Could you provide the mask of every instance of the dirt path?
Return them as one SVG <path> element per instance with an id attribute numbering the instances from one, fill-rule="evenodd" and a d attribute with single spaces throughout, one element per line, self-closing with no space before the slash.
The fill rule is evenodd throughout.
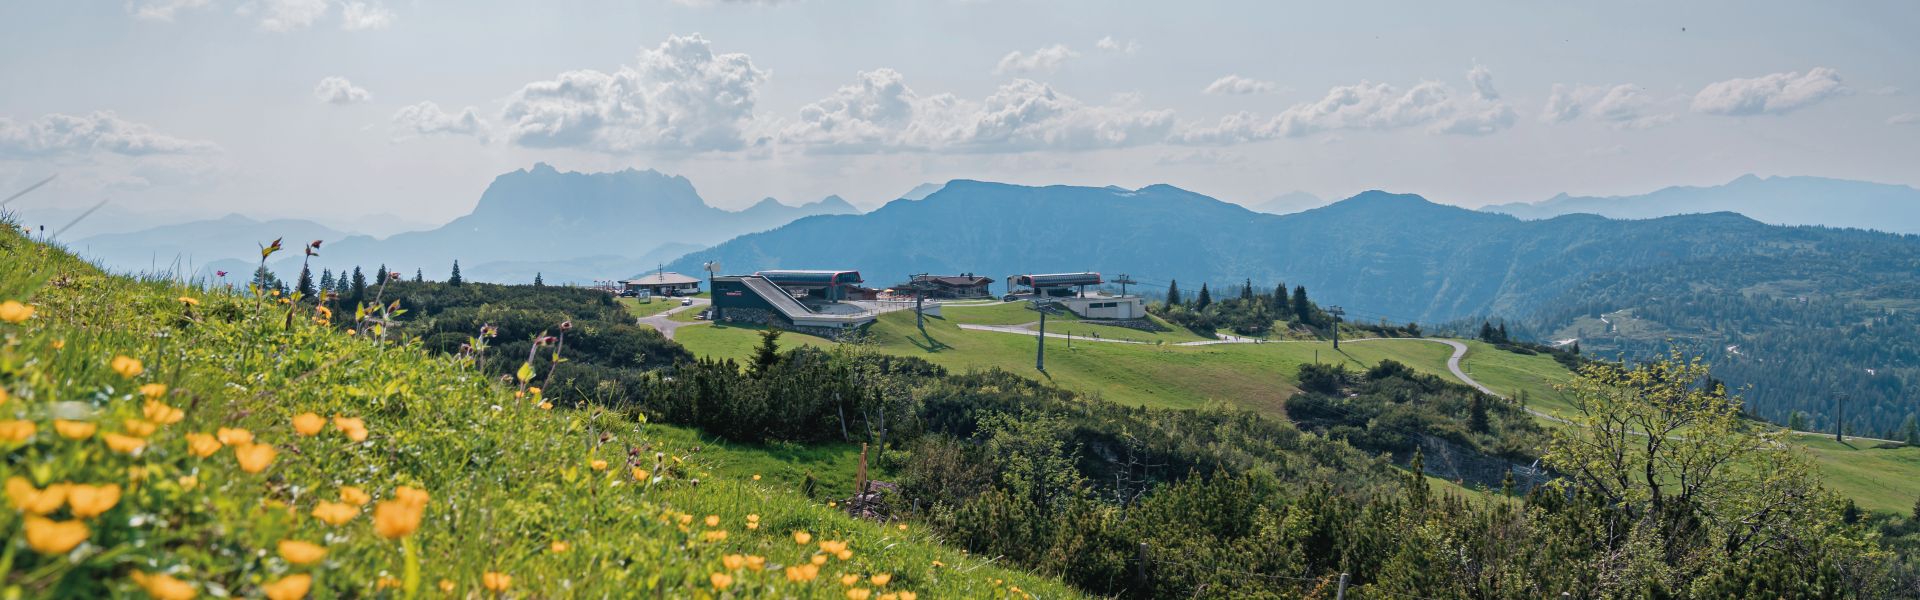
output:
<path id="1" fill-rule="evenodd" d="M 685 306 L 679 306 L 657 314 L 637 319 L 637 323 L 649 326 L 660 332 L 665 338 L 672 339 L 676 330 L 683 326 L 704 324 L 704 322 L 697 322 L 691 323 L 676 321 L 668 318 L 672 315 L 689 310 L 699 310 L 708 305 L 709 300 L 701 298 L 692 298 L 693 304 Z"/>

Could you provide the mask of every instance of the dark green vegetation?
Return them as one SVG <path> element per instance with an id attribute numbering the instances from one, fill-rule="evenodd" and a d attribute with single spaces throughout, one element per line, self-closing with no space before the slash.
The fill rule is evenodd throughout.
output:
<path id="1" fill-rule="evenodd" d="M 1581 337 L 1588 355 L 1642 359 L 1662 356 L 1669 338 L 1712 361 L 1723 380 L 1751 395 L 1755 414 L 1783 423 L 1795 409 L 1812 413 L 1814 426 L 1832 426 L 1834 393 L 1850 394 L 1849 420 L 1861 431 L 1879 433 L 1899 427 L 1915 406 L 1920 369 L 1920 238 L 1852 230 L 1772 226 L 1727 212 L 1621 222 L 1584 214 L 1534 221 L 1434 204 L 1415 196 L 1368 192 L 1329 206 L 1287 216 L 1266 215 L 1165 185 L 1142 188 L 1029 187 L 956 180 L 922 201 L 895 202 L 868 214 L 812 217 L 687 256 L 669 267 L 687 271 L 710 259 L 742 271 L 774 267 L 849 267 L 876 274 L 933 271 L 1004 273 L 1097 270 L 1158 282 L 1182 278 L 1185 299 L 1192 302 L 1201 282 L 1280 281 L 1307 287 L 1321 303 L 1346 306 L 1351 321 L 1459 323 L 1463 335 L 1489 317 L 1504 319 L 1523 340 Z M 1032 240 L 1072 240 L 1035 255 Z M 914 237 L 865 236 L 870 231 L 916 231 Z M 1624 322 L 1611 330 L 1599 318 L 1625 314 Z"/>

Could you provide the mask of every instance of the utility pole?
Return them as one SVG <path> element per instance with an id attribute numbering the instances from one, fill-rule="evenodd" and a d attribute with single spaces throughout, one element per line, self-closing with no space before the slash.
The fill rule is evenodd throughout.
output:
<path id="1" fill-rule="evenodd" d="M 1121 285 L 1121 296 L 1126 297 L 1126 285 L 1138 283 L 1128 275 L 1123 273 L 1117 276 L 1112 282 Z"/>
<path id="2" fill-rule="evenodd" d="M 702 264 L 704 268 L 709 274 L 710 316 L 710 321 L 714 322 L 718 322 L 722 320 L 722 313 L 718 301 L 720 295 L 714 288 L 714 281 L 717 273 L 721 268 L 721 264 L 717 261 L 709 261 Z"/>
<path id="3" fill-rule="evenodd" d="M 1341 572 L 1336 592 L 1336 600 L 1344 600 L 1345 592 L 1349 579 L 1349 573 Z"/>
<path id="4" fill-rule="evenodd" d="M 1837 442 L 1844 442 L 1843 436 L 1845 423 L 1844 410 L 1844 404 L 1848 396 L 1846 392 L 1837 393 L 1835 402 L 1837 417 L 1835 429 L 1835 438 Z"/>
<path id="5" fill-rule="evenodd" d="M 1047 311 L 1040 300 L 1035 300 L 1032 305 L 1040 312 L 1039 333 L 1037 337 L 1036 368 L 1038 371 L 1045 372 L 1044 361 L 1044 350 L 1045 328 Z"/>
<path id="6" fill-rule="evenodd" d="M 1332 331 L 1333 337 L 1333 348 L 1337 351 L 1339 348 L 1339 325 L 1344 314 L 1344 309 L 1336 305 L 1329 307 L 1328 311 L 1333 317 Z"/>
<path id="7" fill-rule="evenodd" d="M 916 323 L 921 334 L 926 335 L 924 320 L 924 299 L 931 286 L 930 282 L 925 281 L 927 273 L 910 275 L 908 288 L 914 293 L 915 301 Z"/>

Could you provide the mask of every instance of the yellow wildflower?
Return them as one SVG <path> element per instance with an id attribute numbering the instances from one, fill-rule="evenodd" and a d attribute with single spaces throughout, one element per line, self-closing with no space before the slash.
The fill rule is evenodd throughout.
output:
<path id="1" fill-rule="evenodd" d="M 45 515 L 57 510 L 65 502 L 69 485 L 55 482 L 44 489 L 36 487 L 27 478 L 16 475 L 7 479 L 5 486 L 10 503 L 15 510 L 32 515 Z"/>
<path id="2" fill-rule="evenodd" d="M 810 533 L 803 531 L 795 531 L 793 534 L 793 538 L 796 544 L 801 545 L 805 545 L 809 544 L 812 538 Z"/>
<path id="3" fill-rule="evenodd" d="M 824 565 L 829 558 L 823 554 L 817 554 L 810 557 L 810 562 L 814 565 Z"/>
<path id="4" fill-rule="evenodd" d="M 262 590 L 269 600 L 298 600 L 305 597 L 311 589 L 312 579 L 310 574 L 301 573 L 287 576 L 273 582 L 262 584 Z"/>
<path id="5" fill-rule="evenodd" d="M 736 554 L 729 554 L 722 557 L 723 565 L 729 570 L 738 570 L 744 567 L 746 559 L 744 555 Z"/>
<path id="6" fill-rule="evenodd" d="M 197 592 L 190 584 L 166 574 L 151 574 L 139 571 L 134 571 L 129 575 L 133 581 L 145 590 L 150 597 L 156 600 L 190 600 L 196 596 Z"/>
<path id="7" fill-rule="evenodd" d="M 198 433 L 188 433 L 185 437 L 188 443 L 190 453 L 197 457 L 204 458 L 211 456 L 223 447 L 223 443 L 214 436 Z"/>
<path id="8" fill-rule="evenodd" d="M 271 444 L 257 443 L 249 443 L 247 444 L 234 446 L 235 457 L 241 469 L 249 473 L 259 473 L 271 465 L 277 455 L 277 451 Z"/>
<path id="9" fill-rule="evenodd" d="M 157 383 L 150 383 L 139 386 L 138 391 L 145 397 L 150 400 L 156 400 L 164 396 L 167 392 L 168 388 L 165 384 Z"/>
<path id="10" fill-rule="evenodd" d="M 512 580 L 511 576 L 503 573 L 488 571 L 483 576 L 483 585 L 488 590 L 496 592 L 505 592 L 511 585 Z"/>
<path id="11" fill-rule="evenodd" d="M 197 306 L 201 303 L 197 299 L 187 296 L 180 296 L 177 300 L 184 305 L 193 306 Z"/>
<path id="12" fill-rule="evenodd" d="M 605 471 L 609 466 L 607 461 L 600 459 L 595 459 L 590 462 L 590 468 L 596 471 Z"/>
<path id="13" fill-rule="evenodd" d="M 753 481 L 757 481 L 761 480 L 762 475 L 758 474 L 754 474 L 751 478 Z"/>
<path id="14" fill-rule="evenodd" d="M 760 571 L 764 569 L 766 559 L 764 556 L 752 555 L 746 556 L 746 566 L 751 570 L 756 571 Z"/>
<path id="15" fill-rule="evenodd" d="M 140 450 L 146 445 L 147 441 L 139 437 L 108 432 L 101 435 L 102 439 L 112 451 L 124 454 L 131 454 Z"/>
<path id="16" fill-rule="evenodd" d="M 337 430 L 342 431 L 352 442 L 362 442 L 368 437 L 368 431 L 363 420 L 359 418 L 354 418 L 335 416 L 333 422 Z"/>
<path id="17" fill-rule="evenodd" d="M 396 488 L 394 496 L 396 500 L 405 504 L 419 508 L 423 508 L 430 500 L 430 496 L 426 491 L 408 486 L 403 485 Z"/>
<path id="18" fill-rule="evenodd" d="M 0 440 L 11 442 L 22 442 L 32 437 L 38 428 L 32 421 L 22 420 L 0 420 Z"/>
<path id="19" fill-rule="evenodd" d="M 364 506 L 371 501 L 371 496 L 359 487 L 353 486 L 342 486 L 339 495 L 342 501 L 355 506 Z"/>
<path id="20" fill-rule="evenodd" d="M 131 379 L 139 375 L 144 372 L 144 366 L 140 360 L 122 355 L 112 358 L 109 366 L 115 372 L 125 378 Z"/>
<path id="21" fill-rule="evenodd" d="M 724 540 L 728 537 L 728 532 L 725 530 L 712 530 L 704 532 L 703 536 L 706 541 L 711 542 L 716 542 Z"/>
<path id="22" fill-rule="evenodd" d="M 23 322 L 32 316 L 35 311 L 34 307 L 12 300 L 0 301 L 0 321 L 15 324 Z"/>
<path id="23" fill-rule="evenodd" d="M 295 416 L 292 421 L 295 432 L 302 436 L 313 436 L 319 434 L 326 424 L 326 419 L 312 412 L 308 412 Z"/>
<path id="24" fill-rule="evenodd" d="M 851 586 L 856 584 L 860 581 L 861 576 L 857 574 L 845 574 L 840 579 L 843 586 Z"/>
<path id="25" fill-rule="evenodd" d="M 549 401 L 542 401 L 537 407 L 543 410 L 552 410 L 553 404 Z"/>
<path id="26" fill-rule="evenodd" d="M 199 483 L 197 476 L 185 475 L 180 477 L 176 480 L 183 490 L 191 490 L 197 487 Z"/>
<path id="27" fill-rule="evenodd" d="M 917 600 L 917 593 L 910 591 L 900 591 L 897 595 L 897 600 Z"/>
<path id="28" fill-rule="evenodd" d="M 184 411 L 178 408 L 167 405 L 157 400 L 148 400 L 143 406 L 143 415 L 149 420 L 161 425 L 168 425 L 176 423 L 184 418 Z"/>
<path id="29" fill-rule="evenodd" d="M 847 589 L 846 596 L 849 600 L 867 600 L 871 597 L 872 591 L 864 588 Z"/>
<path id="30" fill-rule="evenodd" d="M 717 515 L 709 515 L 703 520 L 708 527 L 717 527 L 720 523 L 721 518 Z"/>
<path id="31" fill-rule="evenodd" d="M 307 565 L 318 561 L 325 557 L 327 550 L 322 546 L 305 541 L 288 539 L 280 541 L 277 546 L 278 554 L 290 563 L 297 565 Z"/>
<path id="32" fill-rule="evenodd" d="M 405 537 L 417 530 L 423 515 L 423 507 L 399 500 L 377 502 L 373 516 L 377 534 L 388 539 L 397 539 Z"/>
<path id="33" fill-rule="evenodd" d="M 318 501 L 311 514 L 317 519 L 330 525 L 337 526 L 350 521 L 359 514 L 359 510 L 350 504 L 325 501 Z"/>
<path id="34" fill-rule="evenodd" d="M 73 440 L 83 440 L 92 436 L 97 429 L 97 424 L 88 422 L 64 420 L 54 420 L 54 429 L 63 437 Z"/>
<path id="35" fill-rule="evenodd" d="M 82 522 L 77 520 L 61 521 L 53 521 L 42 517 L 31 516 L 26 518 L 24 525 L 24 533 L 30 547 L 37 552 L 48 555 L 62 554 L 71 550 L 89 537 L 92 531 Z"/>
<path id="36" fill-rule="evenodd" d="M 715 589 L 725 589 L 729 587 L 733 584 L 734 580 L 732 576 L 728 574 L 715 572 L 717 573 L 711 573 L 709 578 L 712 585 Z"/>
<path id="37" fill-rule="evenodd" d="M 785 575 L 790 581 L 797 582 L 804 582 L 811 581 L 817 577 L 819 568 L 817 565 L 811 564 L 789 566 L 785 570 Z"/>
<path id="38" fill-rule="evenodd" d="M 67 487 L 67 502 L 74 517 L 82 519 L 91 518 L 104 513 L 116 505 L 121 497 L 121 487 L 117 484 L 110 483 L 96 486 L 92 485 L 74 484 Z"/>
<path id="39" fill-rule="evenodd" d="M 842 550 L 835 554 L 839 560 L 844 561 L 851 560 L 853 553 L 851 550 Z"/>
<path id="40" fill-rule="evenodd" d="M 447 593 L 451 593 L 455 590 L 456 585 L 452 580 L 444 578 L 438 581 L 438 586 L 441 591 Z"/>
<path id="41" fill-rule="evenodd" d="M 403 581 L 395 577 L 383 575 L 376 579 L 376 589 L 382 590 L 389 589 L 398 589 L 403 585 Z"/>
<path id="42" fill-rule="evenodd" d="M 870 581 L 877 586 L 886 586 L 891 580 L 891 573 L 879 573 L 871 576 Z"/>
<path id="43" fill-rule="evenodd" d="M 830 554 L 835 554 L 847 550 L 848 544 L 844 541 L 831 540 L 820 542 L 819 546 L 823 552 Z"/>
<path id="44" fill-rule="evenodd" d="M 254 435 L 249 431 L 245 429 L 235 428 L 223 428 L 216 429 L 216 437 L 222 443 L 228 445 L 238 445 L 251 443 L 254 439 Z"/>
<path id="45" fill-rule="evenodd" d="M 898 525 L 897 524 L 897 529 L 904 532 L 908 530 L 908 526 L 903 523 Z"/>
<path id="46" fill-rule="evenodd" d="M 153 422 L 142 419 L 127 419 L 123 421 L 123 429 L 127 435 L 130 435 L 143 438 L 151 435 L 157 429 L 157 424 Z"/>
<path id="47" fill-rule="evenodd" d="M 636 467 L 632 469 L 632 475 L 635 480 L 644 481 L 648 479 L 650 475 L 649 471 L 643 468 Z"/>
<path id="48" fill-rule="evenodd" d="M 555 540 L 550 545 L 550 551 L 553 553 L 564 553 L 570 550 L 570 544 L 564 541 Z"/>

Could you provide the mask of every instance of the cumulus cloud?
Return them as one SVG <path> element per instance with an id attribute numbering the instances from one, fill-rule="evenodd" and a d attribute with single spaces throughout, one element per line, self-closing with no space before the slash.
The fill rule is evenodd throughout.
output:
<path id="1" fill-rule="evenodd" d="M 1056 71 L 1065 61 L 1081 55 L 1062 44 L 1055 44 L 1027 53 L 1019 51 L 1010 52 L 1001 59 L 994 70 L 995 75 L 1045 73 Z"/>
<path id="2" fill-rule="evenodd" d="M 1095 43 L 1096 48 L 1102 51 L 1109 52 L 1129 54 L 1134 54 L 1140 49 L 1140 45 L 1137 40 L 1130 39 L 1122 42 L 1109 35 L 1102 38 Z"/>
<path id="3" fill-rule="evenodd" d="M 1920 113 L 1905 113 L 1891 116 L 1886 122 L 1891 125 L 1900 125 L 1920 123 Z"/>
<path id="4" fill-rule="evenodd" d="M 750 125 L 760 86 L 769 76 L 767 71 L 756 68 L 747 54 L 714 54 L 708 41 L 698 35 L 673 36 L 656 48 L 641 51 L 635 65 L 623 66 L 612 74 L 588 69 L 563 73 L 551 80 L 528 83 L 510 97 L 503 113 L 509 139 L 517 145 L 532 147 L 576 147 L 610 153 L 626 153 L 648 149 L 691 152 L 737 150 L 749 144 L 746 128 Z"/>
<path id="5" fill-rule="evenodd" d="M 1835 69 L 1820 67 L 1803 73 L 1795 72 L 1776 73 L 1754 78 L 1728 80 L 1707 85 L 1693 99 L 1692 110 L 1702 113 L 1733 116 L 1771 114 L 1783 114 L 1812 105 L 1828 98 L 1850 93 Z"/>
<path id="6" fill-rule="evenodd" d="M 1091 105 L 1061 93 L 1045 84 L 1021 78 L 1001 85 L 993 94 L 980 101 L 963 100 L 950 94 L 922 96 L 907 86 L 901 73 L 885 68 L 860 73 L 854 83 L 840 88 L 833 95 L 803 107 L 797 121 L 781 129 L 780 140 L 812 152 L 833 153 L 903 151 L 1018 152 L 1043 149 L 1080 150 L 1137 145 L 1162 141 L 1174 125 L 1171 111 L 1140 109 L 1135 98 L 1123 97 L 1108 105 Z"/>
<path id="7" fill-rule="evenodd" d="M 417 104 L 403 107 L 393 115 L 392 122 L 398 139 L 424 135 L 468 135 L 476 137 L 484 144 L 488 138 L 488 128 L 474 107 L 467 107 L 457 114 L 444 112 L 435 102 L 424 101 Z"/>
<path id="8" fill-rule="evenodd" d="M 258 0 L 242 7 L 240 11 L 243 15 L 258 15 L 258 25 L 263 31 L 284 32 L 307 28 L 327 13 L 331 7 L 331 0 Z"/>
<path id="9" fill-rule="evenodd" d="M 203 8 L 209 4 L 210 0 L 145 0 L 128 4 L 128 9 L 137 19 L 161 21 L 170 21 L 181 11 Z"/>
<path id="10" fill-rule="evenodd" d="M 1500 97 L 1493 84 L 1491 70 L 1484 66 L 1476 65 L 1468 72 L 1468 79 L 1473 87 L 1476 97 L 1483 100 L 1496 100 Z"/>
<path id="11" fill-rule="evenodd" d="M 383 29 L 391 25 L 395 16 L 393 12 L 383 6 L 374 3 L 353 1 L 345 4 L 343 10 L 341 28 L 349 31 Z"/>
<path id="12" fill-rule="evenodd" d="M 1269 93 L 1278 89 L 1278 85 L 1273 82 L 1253 79 L 1234 74 L 1230 74 L 1214 81 L 1202 91 L 1207 94 L 1218 95 L 1240 95 Z"/>
<path id="13" fill-rule="evenodd" d="M 1424 82 L 1403 90 L 1389 84 L 1365 82 L 1333 88 L 1319 101 L 1296 104 L 1271 117 L 1244 112 L 1226 116 L 1211 126 L 1192 126 L 1180 134 L 1178 141 L 1197 144 L 1232 144 L 1287 137 L 1298 137 L 1334 130 L 1389 130 L 1423 126 L 1431 133 L 1485 135 L 1511 127 L 1516 119 L 1512 106 L 1482 94 L 1493 91 L 1491 73 L 1482 73 L 1478 82 L 1470 72 L 1469 79 L 1475 86 L 1475 93 L 1463 94 L 1440 82 Z"/>
<path id="14" fill-rule="evenodd" d="M 330 76 L 321 80 L 314 89 L 314 95 L 320 102 L 339 105 L 351 104 L 370 100 L 371 96 L 366 89 L 355 86 L 348 80 L 342 77 Z"/>
<path id="15" fill-rule="evenodd" d="M 1673 115 L 1659 112 L 1656 100 L 1639 87 L 1631 84 L 1622 84 L 1611 86 L 1596 86 L 1555 84 L 1539 119 L 1547 123 L 1565 123 L 1584 118 L 1594 120 L 1618 129 L 1642 129 L 1672 121 Z"/>
<path id="16" fill-rule="evenodd" d="M 31 121 L 17 122 L 8 118 L 0 118 L 0 157 L 38 158 L 67 155 L 112 154 L 131 156 L 201 154 L 217 152 L 220 148 L 211 142 L 184 139 L 160 133 L 147 125 L 123 120 L 112 111 L 96 111 L 86 115 L 50 114 Z"/>

